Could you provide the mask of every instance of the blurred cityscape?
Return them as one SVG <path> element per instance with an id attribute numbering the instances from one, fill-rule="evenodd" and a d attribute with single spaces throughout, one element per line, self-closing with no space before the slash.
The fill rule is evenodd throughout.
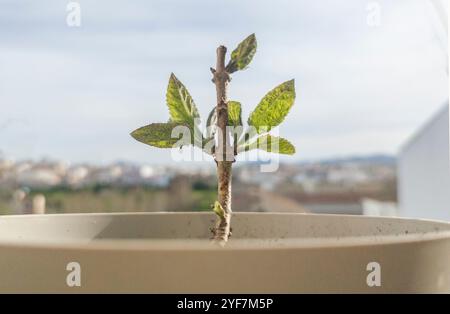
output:
<path id="1" fill-rule="evenodd" d="M 0 157 L 0 214 L 46 213 L 101 212 L 145 211 L 204 211 L 209 210 L 216 197 L 217 181 L 214 165 L 204 165 L 197 168 L 187 167 L 143 165 L 126 162 L 119 162 L 105 166 L 99 166 L 87 164 L 69 164 L 64 162 L 47 160 L 35 161 L 15 161 Z M 271 173 L 261 172 L 259 163 L 236 163 L 233 172 L 233 211 L 259 211 L 333 213 L 356 214 L 395 214 L 397 198 L 396 185 L 396 158 L 384 155 L 343 158 L 309 162 L 281 163 L 278 171 Z"/>

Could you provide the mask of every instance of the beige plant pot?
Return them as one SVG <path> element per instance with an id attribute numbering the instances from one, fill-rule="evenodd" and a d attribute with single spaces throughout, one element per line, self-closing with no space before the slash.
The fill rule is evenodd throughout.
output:
<path id="1" fill-rule="evenodd" d="M 450 223 L 406 219 L 329 215 L 261 213 L 237 213 L 233 215 L 233 235 L 226 247 L 222 248 L 209 242 L 209 230 L 215 218 L 211 213 L 127 213 L 123 214 L 80 214 L 9 216 L 0 217 L 0 292 L 61 292 L 65 293 L 92 292 L 213 293 L 225 292 L 236 293 L 360 292 L 365 293 L 394 292 L 450 292 Z"/>

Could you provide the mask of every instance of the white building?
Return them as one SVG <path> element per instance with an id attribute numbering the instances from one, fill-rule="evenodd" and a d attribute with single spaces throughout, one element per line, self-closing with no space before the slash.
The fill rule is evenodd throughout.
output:
<path id="1" fill-rule="evenodd" d="M 418 217 L 422 218 L 446 220 L 450 221 L 450 169 L 449 146 L 449 106 L 447 104 L 406 143 L 402 148 L 399 154 L 398 165 L 398 184 L 399 202 L 400 210 L 399 215 L 407 217 Z"/>

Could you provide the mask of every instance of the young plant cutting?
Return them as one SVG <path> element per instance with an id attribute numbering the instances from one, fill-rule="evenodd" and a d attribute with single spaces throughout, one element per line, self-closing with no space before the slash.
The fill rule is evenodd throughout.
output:
<path id="1" fill-rule="evenodd" d="M 173 73 L 170 77 L 166 97 L 170 118 L 167 123 L 153 123 L 137 129 L 131 133 L 132 137 L 140 142 L 159 148 L 172 148 L 193 145 L 213 156 L 217 166 L 218 190 L 218 196 L 213 208 L 217 216 L 216 225 L 211 229 L 214 240 L 222 244 L 226 243 L 231 235 L 232 192 L 232 166 L 238 154 L 252 150 L 259 149 L 272 153 L 291 155 L 295 153 L 295 147 L 286 139 L 268 134 L 271 130 L 281 124 L 294 103 L 295 97 L 295 91 L 294 80 L 287 81 L 279 85 L 270 91 L 264 96 L 250 115 L 247 121 L 248 126 L 244 129 L 241 114 L 242 110 L 240 102 L 228 99 L 228 88 L 230 84 L 232 73 L 246 69 L 254 57 L 257 47 L 256 37 L 253 33 L 240 43 L 232 52 L 226 65 L 227 47 L 219 46 L 216 51 L 217 55 L 216 68 L 210 68 L 213 76 L 212 80 L 216 88 L 217 102 L 207 118 L 205 133 L 200 132 L 201 122 L 199 112 L 189 92 Z"/>
<path id="2" fill-rule="evenodd" d="M 415 64 L 399 63 L 395 70 L 402 75 L 388 76 L 393 60 L 410 52 L 395 30 L 406 23 L 411 24 L 412 44 L 430 43 L 431 32 L 413 32 L 426 25 L 419 8 L 391 7 L 413 13 L 393 16 L 379 29 L 380 45 L 389 48 L 377 61 L 376 76 L 367 65 L 373 44 L 360 38 L 374 33 L 365 26 L 376 26 L 380 7 L 367 8 L 366 22 L 347 27 L 347 20 L 364 22 L 360 4 L 330 5 L 323 11 L 306 1 L 286 1 L 278 4 L 276 17 L 271 3 L 246 3 L 235 6 L 218 1 L 172 2 L 115 3 L 106 19 L 99 11 L 99 6 L 70 1 L 65 11 L 39 5 L 49 22 L 58 20 L 54 29 L 37 29 L 30 21 L 35 12 L 8 4 L 7 34 L 8 64 L 1 72 L 3 104 L 0 117 L 0 293 L 125 293 L 156 294 L 150 305 L 170 309 L 212 312 L 227 309 L 234 311 L 291 309 L 300 303 L 294 298 L 277 298 L 281 294 L 314 293 L 450 293 L 450 213 L 442 176 L 449 165 L 442 154 L 448 143 L 442 132 L 447 126 L 441 117 L 448 114 L 448 102 L 427 124 L 433 127 L 419 128 L 399 151 L 389 136 L 399 125 L 384 123 L 384 111 L 404 117 L 405 108 L 425 103 L 431 111 L 437 95 L 444 95 L 441 84 L 427 84 L 442 79 L 442 69 L 430 65 L 428 54 L 418 52 Z M 170 65 L 154 90 L 166 99 L 152 100 L 145 114 L 121 116 L 125 143 L 118 138 L 114 146 L 102 138 L 115 138 L 117 117 L 124 109 L 139 113 L 139 104 L 131 105 L 136 84 L 145 84 L 136 69 L 168 61 Z M 306 74 L 301 77 L 301 118 L 320 117 L 311 123 L 293 119 L 299 107 L 287 118 L 296 101 L 295 80 L 300 72 Z M 341 82 L 337 94 L 329 63 L 322 60 L 356 61 L 347 72 L 333 66 Z M 72 45 L 55 46 L 49 41 L 39 42 L 28 36 L 30 32 L 66 41 L 68 35 L 77 43 L 76 51 Z M 446 6 L 435 0 L 433 19 L 444 27 L 440 33 L 446 35 Z M 32 61 L 40 67 L 17 80 L 20 65 Z M 302 154 L 296 154 L 294 134 L 308 133 L 313 144 L 302 138 Z M 54 58 L 47 58 L 42 49 L 63 61 L 56 66 L 73 76 L 45 70 L 55 68 Z M 331 14 L 348 18 L 333 21 L 333 27 L 323 28 L 323 23 Z M 90 132 L 64 126 L 77 125 L 81 116 Z M 122 80 L 124 71 L 138 73 L 135 81 Z M 376 127 L 382 130 L 375 146 L 369 143 Z M 404 94 L 402 87 L 410 81 L 419 89 Z M 408 77 L 415 65 L 427 75 Z M 355 77 L 364 77 L 354 98 Z M 260 31 L 270 29 L 271 39 L 260 37 Z M 253 31 L 238 29 L 251 20 Z M 95 24 L 113 26 L 96 33 Z M 229 42 L 213 35 L 220 33 L 229 35 Z M 185 65 L 196 71 L 177 73 Z M 35 82 L 45 75 L 45 79 L 37 91 Z M 100 42 L 92 52 L 92 36 Z M 380 149 L 376 154 L 368 152 L 368 146 Z M 201 86 L 203 96 L 190 89 Z M 34 120 L 37 113 L 40 123 L 20 123 Z M 429 158 L 419 158 L 432 147 Z M 29 95 L 18 95 L 17 90 L 27 90 Z M 418 185 L 439 180 L 439 185 Z M 141 164 L 143 154 L 147 156 L 146 166 Z M 361 105 L 361 97 L 372 97 Z M 113 98 L 105 93 L 115 89 Z M 37 149 L 29 149 L 38 139 Z M 111 54 L 110 47 L 121 47 Z"/>

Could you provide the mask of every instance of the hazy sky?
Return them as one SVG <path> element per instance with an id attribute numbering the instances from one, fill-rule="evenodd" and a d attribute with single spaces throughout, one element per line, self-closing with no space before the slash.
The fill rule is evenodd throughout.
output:
<path id="1" fill-rule="evenodd" d="M 380 5 L 380 26 L 372 27 L 367 24 L 367 6 L 374 1 L 357 0 L 279 1 L 206 0 L 202 1 L 140 1 L 81 0 L 81 27 L 68 27 L 66 23 L 66 0 L 1 0 L 0 5 L 0 152 L 15 159 L 49 157 L 77 162 L 82 161 L 108 162 L 116 160 L 127 160 L 143 162 L 170 162 L 170 151 L 150 148 L 135 141 L 129 136 L 130 131 L 149 122 L 167 121 L 168 113 L 165 103 L 165 91 L 170 73 L 174 72 L 190 91 L 204 118 L 215 103 L 215 91 L 208 68 L 215 64 L 215 48 L 222 43 L 233 49 L 240 40 L 255 31 L 258 41 L 258 51 L 249 69 L 235 74 L 230 86 L 230 98 L 241 101 L 244 107 L 244 119 L 266 92 L 280 83 L 292 78 L 296 79 L 297 100 L 280 131 L 281 135 L 291 140 L 297 148 L 296 159 L 307 159 L 370 153 L 395 153 L 414 131 L 439 109 L 448 97 L 448 77 L 446 73 L 445 53 L 439 40 L 439 25 L 428 0 L 375 1 Z"/>

